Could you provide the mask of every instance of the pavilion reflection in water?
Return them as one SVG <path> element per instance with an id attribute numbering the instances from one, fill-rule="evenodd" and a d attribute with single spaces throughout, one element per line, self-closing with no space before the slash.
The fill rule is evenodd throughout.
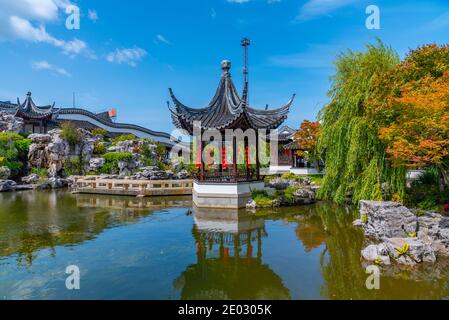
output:
<path id="1" fill-rule="evenodd" d="M 290 292 L 283 284 L 282 279 L 262 261 L 262 241 L 267 235 L 265 228 L 265 220 L 244 212 L 236 210 L 217 210 L 194 208 L 194 223 L 192 234 L 196 242 L 196 263 L 187 267 L 185 271 L 174 281 L 174 287 L 180 291 L 181 299 L 290 299 Z"/>

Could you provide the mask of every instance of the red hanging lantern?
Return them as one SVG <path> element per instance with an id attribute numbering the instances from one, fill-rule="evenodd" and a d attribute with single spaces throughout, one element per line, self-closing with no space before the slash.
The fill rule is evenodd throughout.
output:
<path id="1" fill-rule="evenodd" d="M 197 168 L 201 168 L 202 166 L 202 160 L 201 162 L 202 157 L 201 152 L 202 154 L 201 145 L 198 145 L 197 150 L 195 165 Z"/>
<path id="2" fill-rule="evenodd" d="M 224 145 L 222 148 L 222 165 L 223 169 L 225 169 L 226 171 L 227 167 L 227 163 L 226 152 L 226 148 Z"/>
<path id="3" fill-rule="evenodd" d="M 246 167 L 248 168 L 250 167 L 249 156 L 249 147 L 247 147 L 249 146 L 245 147 L 245 159 Z"/>

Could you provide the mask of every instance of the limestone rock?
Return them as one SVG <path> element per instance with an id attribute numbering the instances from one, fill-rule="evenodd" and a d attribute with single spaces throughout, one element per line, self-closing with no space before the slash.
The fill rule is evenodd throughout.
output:
<path id="1" fill-rule="evenodd" d="M 0 180 L 0 192 L 4 192 L 13 191 L 16 189 L 17 183 L 11 180 Z"/>
<path id="2" fill-rule="evenodd" d="M 316 202 L 316 195 L 314 191 L 309 188 L 301 188 L 297 190 L 293 194 L 295 198 L 295 204 L 301 204 L 306 205 L 311 204 Z"/>
<path id="3" fill-rule="evenodd" d="M 287 189 L 290 185 L 290 181 L 286 179 L 279 178 L 275 178 L 271 180 L 268 182 L 267 187 L 275 188 L 277 190 L 283 190 Z"/>
<path id="4" fill-rule="evenodd" d="M 426 243 L 419 239 L 415 238 L 391 238 L 386 241 L 390 255 L 396 259 L 398 263 L 411 265 L 424 262 L 436 263 L 436 256 L 435 252 L 430 243 Z M 401 254 L 400 249 L 404 247 L 406 243 L 408 247 L 406 254 Z"/>
<path id="5" fill-rule="evenodd" d="M 366 214 L 367 222 L 363 227 L 366 234 L 377 239 L 390 238 L 400 238 L 416 232 L 418 218 L 407 208 L 398 203 L 390 202 L 361 201 L 360 206 L 360 212 L 362 216 Z"/>
<path id="6" fill-rule="evenodd" d="M 184 180 L 182 179 L 187 179 L 189 178 L 189 174 L 187 170 L 182 170 L 180 171 L 175 174 L 175 178 L 177 179 Z"/>
<path id="7" fill-rule="evenodd" d="M 309 178 L 305 177 L 306 178 L 299 178 L 296 180 L 291 180 L 280 178 L 275 178 L 269 181 L 266 186 L 271 188 L 275 188 L 277 190 L 284 190 L 290 187 L 308 187 L 313 185 L 313 183 Z"/>
<path id="8" fill-rule="evenodd" d="M 363 258 L 368 261 L 375 262 L 379 262 L 383 265 L 390 265 L 391 263 L 389 255 L 389 251 L 387 245 L 383 243 L 382 244 L 374 245 L 370 245 L 364 249 L 363 249 L 361 253 Z"/>
<path id="9" fill-rule="evenodd" d="M 52 138 L 50 134 L 32 134 L 27 137 L 34 143 L 38 144 L 43 143 L 48 143 L 50 142 Z"/>
<path id="10" fill-rule="evenodd" d="M 22 118 L 16 117 L 12 114 L 4 112 L 0 112 L 0 132 L 19 133 L 23 130 L 24 124 L 24 122 Z"/>
<path id="11" fill-rule="evenodd" d="M 33 190 L 33 185 L 25 184 L 23 185 L 16 185 L 15 190 L 16 191 L 22 191 Z"/>
<path id="12" fill-rule="evenodd" d="M 257 204 L 256 203 L 253 199 L 249 199 L 246 205 L 246 208 L 249 209 L 255 209 L 257 208 Z"/>
<path id="13" fill-rule="evenodd" d="M 46 134 L 33 134 L 29 136 L 32 142 L 28 155 L 28 166 L 31 168 L 46 168 L 50 177 L 57 177 L 63 168 L 65 161 L 71 157 L 81 158 L 85 164 L 86 163 L 84 170 L 88 172 L 89 166 L 89 162 L 92 156 L 95 144 L 98 140 L 87 130 L 79 128 L 78 133 L 80 137 L 80 143 L 74 146 L 72 146 L 62 138 L 62 130 L 58 129 L 51 130 Z"/>
<path id="14" fill-rule="evenodd" d="M 435 212 L 424 212 L 420 211 L 417 217 L 417 210 L 411 210 L 397 203 L 389 202 L 384 202 L 362 201 L 360 211 L 361 214 L 367 222 L 360 224 L 368 237 L 368 242 L 372 239 L 382 241 L 381 245 L 386 247 L 390 258 L 400 265 L 404 265 L 413 266 L 424 262 L 429 263 L 436 263 L 438 255 L 445 256 L 449 256 L 449 218 L 443 216 Z M 374 249 L 369 244 L 361 254 L 367 261 Z M 359 219 L 354 225 L 360 225 Z"/>
<path id="15" fill-rule="evenodd" d="M 169 180 L 173 178 L 173 173 L 171 170 L 163 171 L 165 170 L 160 170 L 155 167 L 144 167 L 143 169 L 142 167 L 138 173 L 136 173 L 135 178 L 141 180 Z"/>
<path id="16" fill-rule="evenodd" d="M 89 162 L 89 167 L 90 171 L 97 171 L 104 166 L 105 162 L 105 159 L 103 158 L 91 158 Z"/>
<path id="17" fill-rule="evenodd" d="M 31 175 L 24 177 L 21 179 L 23 183 L 28 184 L 36 184 L 39 180 L 40 179 L 38 175 L 36 174 L 31 174 Z"/>
<path id="18" fill-rule="evenodd" d="M 11 174 L 11 170 L 7 167 L 5 166 L 1 166 L 0 169 L 0 180 L 8 179 L 9 178 Z"/>
<path id="19" fill-rule="evenodd" d="M 49 186 L 53 189 L 57 189 L 66 187 L 69 185 L 69 181 L 70 180 L 61 178 L 55 177 L 48 179 Z"/>

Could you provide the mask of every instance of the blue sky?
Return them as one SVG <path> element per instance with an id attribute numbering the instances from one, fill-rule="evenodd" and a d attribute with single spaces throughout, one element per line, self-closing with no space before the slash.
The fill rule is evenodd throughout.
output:
<path id="1" fill-rule="evenodd" d="M 428 43 L 449 43 L 449 0 L 370 1 L 358 0 L 174 0 L 127 1 L 110 0 L 0 0 L 0 56 L 2 75 L 0 82 L 0 100 L 22 99 L 30 89 L 37 104 L 49 104 L 55 101 L 57 106 L 72 106 L 72 92 L 76 92 L 76 105 L 94 111 L 118 108 L 118 121 L 140 124 L 152 129 L 170 132 L 173 128 L 166 105 L 169 87 L 173 88 L 177 96 L 185 103 L 193 107 L 201 107 L 207 104 L 215 92 L 221 71 L 219 66 L 222 59 L 232 60 L 232 74 L 237 87 L 241 89 L 242 50 L 240 44 L 241 37 L 248 37 L 253 41 L 250 50 L 250 100 L 255 107 L 276 107 L 286 102 L 294 92 L 298 95 L 287 123 L 296 128 L 303 119 L 314 119 L 318 111 L 327 101 L 326 95 L 333 70 L 332 63 L 337 53 L 348 48 L 358 50 L 377 37 L 394 47 L 403 57 L 409 49 Z M 365 27 L 366 7 L 373 4 L 380 8 L 381 30 L 369 30 Z M 79 6 L 81 16 L 80 30 L 68 30 L 65 25 L 67 15 L 64 10 L 71 5 Z"/>

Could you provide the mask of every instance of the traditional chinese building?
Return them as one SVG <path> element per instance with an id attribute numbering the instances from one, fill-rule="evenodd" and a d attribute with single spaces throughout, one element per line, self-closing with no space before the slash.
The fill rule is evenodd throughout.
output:
<path id="1" fill-rule="evenodd" d="M 133 134 L 137 137 L 142 138 L 148 138 L 154 141 L 164 144 L 170 148 L 174 143 L 168 133 L 154 131 L 134 124 L 118 123 L 113 121 L 116 115 L 116 110 L 94 113 L 82 108 L 69 108 L 55 107 L 55 102 L 51 105 L 39 106 L 34 103 L 31 92 L 28 92 L 22 104 L 17 97 L 17 103 L 12 103 L 9 101 L 0 102 L 0 112 L 5 112 L 16 116 L 23 119 L 25 124 L 23 130 L 26 133 L 45 133 L 60 126 L 64 122 L 72 122 L 77 127 L 86 129 L 103 128 L 112 136 L 116 136 L 122 134 Z"/>
<path id="2" fill-rule="evenodd" d="M 196 132 L 201 132 L 200 141 L 194 141 L 193 153 L 197 156 L 192 160 L 197 164 L 198 171 L 195 177 L 193 202 L 199 207 L 216 207 L 237 208 L 244 207 L 249 197 L 251 189 L 260 189 L 264 187 L 260 172 L 260 147 L 259 130 L 276 130 L 286 119 L 294 99 L 294 95 L 288 103 L 277 109 L 257 109 L 250 106 L 248 102 L 248 83 L 245 79 L 242 97 L 238 94 L 230 74 L 231 65 L 230 61 L 225 60 L 221 62 L 222 73 L 221 78 L 215 94 L 210 103 L 204 108 L 192 108 L 185 105 L 176 97 L 171 89 L 169 90 L 175 108 L 169 107 L 174 125 L 178 128 L 187 131 L 191 136 Z M 243 131 L 252 130 L 255 136 L 254 142 L 247 137 L 242 141 L 235 135 L 229 138 L 226 131 L 239 129 Z M 219 155 L 214 154 L 214 158 L 219 160 L 210 161 L 204 155 L 205 148 L 211 141 L 219 145 Z M 220 141 L 215 141 L 215 134 L 210 133 L 220 133 Z M 205 136 L 213 136 L 212 140 L 204 139 Z M 250 160 L 250 154 L 254 155 L 255 159 Z M 195 135 L 194 139 L 199 140 Z M 244 161 L 240 161 L 243 157 Z"/>
<path id="3" fill-rule="evenodd" d="M 278 160 L 276 164 L 270 164 L 270 174 L 280 174 L 290 172 L 299 175 L 317 174 L 320 173 L 320 163 L 313 163 L 309 162 L 301 156 L 298 151 L 301 151 L 295 138 L 295 134 L 297 131 L 287 126 L 282 126 L 278 131 L 278 140 L 279 144 L 278 153 Z"/>

